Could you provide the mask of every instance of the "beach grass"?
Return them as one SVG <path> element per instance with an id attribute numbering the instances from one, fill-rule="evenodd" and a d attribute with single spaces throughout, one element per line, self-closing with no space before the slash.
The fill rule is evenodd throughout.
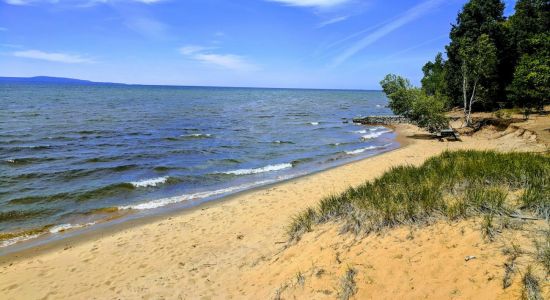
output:
<path id="1" fill-rule="evenodd" d="M 317 224 L 329 222 L 340 222 L 342 231 L 358 234 L 365 234 L 400 225 L 425 224 L 444 218 L 454 220 L 477 216 L 482 216 L 482 231 L 489 240 L 495 236 L 495 217 L 504 220 L 523 214 L 527 214 L 548 220 L 550 216 L 550 158 L 547 154 L 525 153 L 502 153 L 491 151 L 463 150 L 465 151 L 448 151 L 429 159 L 421 166 L 402 166 L 394 167 L 377 179 L 349 189 L 338 195 L 332 195 L 321 200 L 317 207 L 312 207 L 295 216 L 288 229 L 289 240 L 297 240 Z M 503 222 L 502 226 L 508 226 L 512 223 L 508 220 Z"/>

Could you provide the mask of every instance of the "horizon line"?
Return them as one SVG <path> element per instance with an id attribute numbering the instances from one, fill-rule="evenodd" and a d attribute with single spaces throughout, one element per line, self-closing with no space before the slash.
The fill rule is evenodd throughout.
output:
<path id="1" fill-rule="evenodd" d="M 324 88 L 302 87 L 278 87 L 256 86 L 230 86 L 196 85 L 188 85 L 166 84 L 149 84 L 135 83 L 113 82 L 96 81 L 85 79 L 66 77 L 61 77 L 42 75 L 38 75 L 34 76 L 25 77 L 9 76 L 0 76 L 0 79 L 4 78 L 19 79 L 46 78 L 65 79 L 79 81 L 83 81 L 82 83 L 76 82 L 27 82 L 20 82 L 18 83 L 37 84 L 55 84 L 86 85 L 86 83 L 98 85 L 116 85 L 139 86 L 164 87 L 179 87 L 202 88 L 236 88 L 259 89 L 278 89 L 301 90 L 322 90 L 331 91 L 329 90 L 338 91 L 382 91 L 382 89 L 372 89 L 350 88 Z M 0 82 L 0 84 L 5 82 Z"/>

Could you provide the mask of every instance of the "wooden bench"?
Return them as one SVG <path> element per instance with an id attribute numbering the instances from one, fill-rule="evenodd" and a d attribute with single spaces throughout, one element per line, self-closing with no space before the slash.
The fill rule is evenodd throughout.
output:
<path id="1" fill-rule="evenodd" d="M 447 128 L 449 129 L 442 129 L 437 135 L 438 138 L 441 139 L 449 137 L 453 137 L 455 140 L 460 141 L 461 141 L 459 133 L 457 132 L 453 129 L 451 128 Z"/>

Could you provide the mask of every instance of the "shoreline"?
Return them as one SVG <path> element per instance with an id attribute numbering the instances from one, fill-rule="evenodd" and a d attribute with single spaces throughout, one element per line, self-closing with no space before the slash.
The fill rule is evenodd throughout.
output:
<path id="1" fill-rule="evenodd" d="M 105 235 L 114 233 L 137 226 L 145 225 L 149 223 L 159 221 L 168 218 L 192 213 L 198 210 L 204 210 L 245 195 L 251 193 L 269 189 L 290 182 L 315 175 L 372 158 L 385 155 L 392 152 L 406 147 L 413 142 L 409 141 L 399 129 L 399 128 L 393 125 L 382 125 L 385 127 L 392 130 L 395 135 L 394 142 L 398 144 L 396 148 L 365 157 L 356 159 L 301 175 L 246 189 L 218 197 L 200 199 L 196 200 L 199 204 L 183 205 L 179 202 L 171 209 L 164 207 L 160 207 L 151 212 L 146 210 L 142 211 L 129 212 L 122 215 L 106 221 L 100 221 L 92 225 L 82 228 L 78 228 L 58 233 L 44 233 L 39 236 L 4 247 L 0 247 L 0 265 L 5 262 L 11 259 L 16 259 L 30 255 L 36 255 L 65 248 L 67 244 L 79 244 Z"/>
<path id="2" fill-rule="evenodd" d="M 400 138 L 409 143 L 395 150 L 327 170 L 237 194 L 204 204 L 186 211 L 123 224 L 113 229 L 61 241 L 54 247 L 24 251 L 0 257 L 0 290 L 8 299 L 39 298 L 51 295 L 57 298 L 139 298 L 143 297 L 160 298 L 269 298 L 281 284 L 280 276 L 295 276 L 297 272 L 311 267 L 311 259 L 320 254 L 325 245 L 339 244 L 338 240 L 329 240 L 322 244 L 310 244 L 314 252 L 305 252 L 304 260 L 295 262 L 290 270 L 287 265 L 280 269 L 273 265 L 280 253 L 290 255 L 284 261 L 303 252 L 296 246 L 288 247 L 286 229 L 294 215 L 308 207 L 315 205 L 324 197 L 341 192 L 348 188 L 376 178 L 392 167 L 405 164 L 419 165 L 428 158 L 447 150 L 469 149 L 507 151 L 538 151 L 541 146 L 514 134 L 502 135 L 498 133 L 482 132 L 472 137 L 465 136 L 462 142 L 442 142 L 426 138 L 425 133 L 410 125 L 396 126 Z"/>

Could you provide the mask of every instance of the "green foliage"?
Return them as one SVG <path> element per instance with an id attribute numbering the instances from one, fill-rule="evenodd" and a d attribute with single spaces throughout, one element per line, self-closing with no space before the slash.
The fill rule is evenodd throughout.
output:
<path id="1" fill-rule="evenodd" d="M 415 99 L 412 103 L 412 109 L 408 115 L 408 117 L 416 123 L 419 127 L 424 128 L 430 132 L 436 132 L 448 126 L 448 118 L 444 114 L 445 108 L 445 101 L 435 96 L 428 96 L 422 92 L 417 92 Z"/>
<path id="2" fill-rule="evenodd" d="M 438 53 L 435 58 L 434 62 L 430 61 L 423 66 L 422 70 L 424 75 L 421 81 L 422 89 L 427 95 L 432 96 L 445 97 L 446 88 L 445 73 L 445 62 L 441 53 Z"/>
<path id="3" fill-rule="evenodd" d="M 530 39 L 528 43 L 524 44 L 524 48 L 528 49 L 533 54 L 524 54 L 520 59 L 516 67 L 513 80 L 509 90 L 512 98 L 516 105 L 527 108 L 533 108 L 542 109 L 544 105 L 550 103 L 550 34 L 540 34 Z"/>
<path id="4" fill-rule="evenodd" d="M 459 13 L 450 33 L 450 43 L 446 47 L 446 62 L 439 52 L 434 61 L 426 63 L 423 68 L 422 90 L 429 96 L 434 96 L 446 102 L 446 106 L 464 106 L 467 116 L 472 109 L 481 109 L 492 110 L 513 104 L 524 108 L 527 113 L 534 107 L 541 108 L 549 101 L 549 52 L 550 46 L 548 40 L 550 24 L 550 0 L 517 0 L 514 14 L 507 20 L 504 16 L 504 3 L 500 0 L 469 0 Z M 410 100 L 410 95 L 402 95 L 403 101 L 398 101 L 402 107 L 410 107 L 404 100 Z"/>
<path id="5" fill-rule="evenodd" d="M 380 83 L 389 100 L 389 106 L 395 114 L 403 115 L 408 118 L 419 126 L 426 129 L 432 133 L 447 126 L 448 121 L 444 114 L 446 102 L 435 96 L 428 96 L 423 90 L 413 87 L 407 79 L 393 74 L 388 74 Z"/>
<path id="6" fill-rule="evenodd" d="M 411 110 L 414 97 L 410 91 L 414 89 L 413 88 L 408 79 L 402 77 L 394 74 L 388 74 L 380 83 L 384 92 L 390 99 L 389 106 L 395 114 L 402 115 L 406 115 Z"/>
<path id="7" fill-rule="evenodd" d="M 550 28 L 550 2 L 547 0 L 517 0 L 515 7 L 515 13 L 509 19 L 508 23 L 510 31 L 509 37 L 514 47 L 515 55 L 515 62 L 525 54 L 531 53 L 529 40 L 534 36 L 545 33 L 548 33 L 548 28 Z"/>
<path id="8" fill-rule="evenodd" d="M 447 95 L 453 100 L 455 105 L 461 105 L 463 82 L 463 72 L 465 53 L 469 51 L 462 48 L 470 46 L 475 46 L 483 34 L 487 37 L 482 40 L 490 40 L 494 45 L 496 60 L 491 62 L 487 67 L 495 70 L 493 76 L 485 77 L 481 79 L 479 83 L 484 95 L 485 100 L 482 104 L 486 107 L 494 107 L 496 102 L 501 101 L 505 95 L 505 88 L 511 80 L 514 66 L 509 64 L 509 50 L 510 44 L 507 38 L 507 30 L 504 24 L 505 19 L 503 15 L 504 5 L 501 0 L 472 0 L 464 5 L 463 9 L 459 14 L 457 18 L 457 22 L 452 28 L 450 33 L 451 43 L 446 47 L 448 60 L 445 65 L 445 76 L 447 84 Z M 472 61 L 479 61 L 479 57 L 471 60 Z"/>
<path id="9" fill-rule="evenodd" d="M 492 77 L 495 76 L 497 60 L 497 49 L 488 34 L 482 34 L 477 39 L 473 40 L 465 38 L 460 41 L 460 47 L 459 52 L 463 65 L 462 69 L 466 68 L 465 72 L 466 72 L 465 76 L 473 81 L 478 80 L 488 80 Z"/>
<path id="10" fill-rule="evenodd" d="M 500 153 L 488 151 L 457 151 L 444 153 L 428 160 L 420 167 L 402 166 L 394 168 L 375 180 L 350 189 L 339 195 L 323 199 L 317 208 L 308 210 L 295 219 L 289 234 L 292 239 L 297 239 L 316 224 L 331 221 L 340 221 L 344 224 L 342 230 L 357 233 L 368 233 L 390 227 L 415 223 L 426 223 L 435 218 L 440 217 L 455 219 L 479 215 L 487 215 L 484 225 L 490 235 L 495 233 L 494 224 L 491 216 L 506 215 L 516 208 L 507 199 L 509 191 L 523 190 L 531 196 L 522 196 L 520 208 L 532 212 L 549 219 L 550 203 L 550 157 L 544 155 L 529 153 Z"/>

